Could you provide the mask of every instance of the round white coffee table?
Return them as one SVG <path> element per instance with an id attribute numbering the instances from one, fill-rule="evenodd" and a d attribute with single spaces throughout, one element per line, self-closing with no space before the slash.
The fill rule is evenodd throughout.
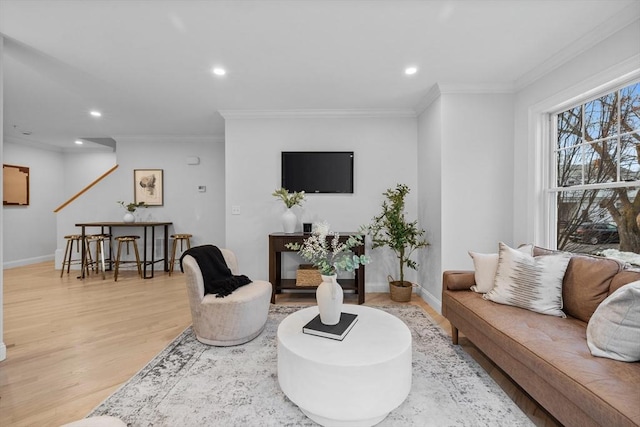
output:
<path id="1" fill-rule="evenodd" d="M 305 334 L 301 331 L 305 324 L 318 314 L 317 306 L 302 309 L 286 317 L 278 327 L 278 378 L 281 389 L 309 418 L 324 426 L 371 426 L 380 422 L 406 399 L 411 388 L 412 368 L 412 343 L 410 330 L 401 320 L 381 310 L 357 305 L 344 305 L 342 311 L 357 314 L 357 323 L 342 341 Z"/>

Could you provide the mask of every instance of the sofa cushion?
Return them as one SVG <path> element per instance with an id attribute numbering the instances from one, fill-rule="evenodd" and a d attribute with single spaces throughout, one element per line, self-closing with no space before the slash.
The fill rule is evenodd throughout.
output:
<path id="1" fill-rule="evenodd" d="M 468 252 L 472 259 L 474 264 L 475 285 L 470 288 L 475 292 L 484 293 L 489 291 L 493 288 L 498 265 L 499 257 L 497 253 L 481 253 L 470 251 Z M 516 249 L 524 253 L 531 254 L 532 252 L 533 245 L 523 245 Z"/>
<path id="2" fill-rule="evenodd" d="M 606 298 L 598 307 L 588 323 L 587 332 L 587 342 L 591 353 L 595 356 L 628 362 L 640 361 L 640 281 L 636 281 L 622 287 Z"/>
<path id="3" fill-rule="evenodd" d="M 612 279 L 609 290 L 609 296 L 613 293 L 618 289 L 623 286 L 629 283 L 640 280 L 640 269 L 634 268 L 627 268 L 620 272 Z"/>
<path id="4" fill-rule="evenodd" d="M 563 282 L 562 292 L 564 312 L 587 323 L 598 306 L 608 295 L 611 282 L 614 276 L 623 269 L 623 265 L 616 260 L 600 257 L 584 255 L 573 255 L 568 265 Z"/>
<path id="5" fill-rule="evenodd" d="M 485 293 L 492 289 L 493 287 L 498 264 L 498 254 L 489 254 L 470 251 L 468 251 L 473 261 L 474 267 L 475 285 L 470 288 L 475 292 Z"/>
<path id="6" fill-rule="evenodd" d="M 543 314 L 565 317 L 562 307 L 562 282 L 571 254 L 563 253 L 534 257 L 511 248 L 500 241 L 499 248 L 499 263 L 493 289 L 484 295 L 485 299 L 499 303 L 523 308 Z"/>

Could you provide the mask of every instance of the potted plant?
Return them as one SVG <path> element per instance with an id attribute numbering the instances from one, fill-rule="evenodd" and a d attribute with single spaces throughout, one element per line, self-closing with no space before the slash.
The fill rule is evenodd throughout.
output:
<path id="1" fill-rule="evenodd" d="M 271 195 L 283 201 L 287 209 L 283 214 L 282 218 L 284 233 L 294 233 L 297 222 L 297 218 L 295 214 L 291 209 L 295 206 L 301 206 L 305 200 L 305 191 L 289 193 L 286 188 L 281 188 L 274 191 Z"/>
<path id="2" fill-rule="evenodd" d="M 135 216 L 132 214 L 139 208 L 145 208 L 147 207 L 146 203 L 142 201 L 137 203 L 129 203 L 127 204 L 123 201 L 116 202 L 121 205 L 127 211 L 124 216 L 123 221 L 126 222 L 135 222 Z"/>
<path id="3" fill-rule="evenodd" d="M 391 300 L 405 302 L 411 299 L 412 283 L 404 280 L 404 268 L 407 267 L 416 270 L 419 265 L 411 257 L 414 251 L 427 246 L 428 242 L 423 238 L 425 231 L 418 228 L 417 221 L 409 222 L 405 216 L 405 199 L 410 190 L 408 186 L 403 184 L 397 184 L 396 189 L 389 189 L 383 194 L 386 198 L 382 204 L 382 212 L 373 218 L 371 224 L 363 227 L 363 231 L 370 235 L 373 249 L 386 246 L 394 252 L 398 260 L 399 268 L 399 280 L 395 280 L 389 275 L 389 283 Z"/>
<path id="4" fill-rule="evenodd" d="M 298 251 L 299 255 L 319 269 L 322 276 L 322 283 L 317 287 L 316 297 L 322 324 L 333 325 L 339 323 L 343 299 L 343 291 L 336 280 L 338 272 L 343 271 L 352 272 L 361 264 L 368 264 L 370 260 L 366 255 L 357 256 L 350 250 L 363 244 L 364 235 L 351 235 L 345 242 L 340 242 L 340 237 L 338 233 L 329 231 L 330 227 L 327 222 L 314 224 L 314 229 L 311 236 L 304 240 L 302 244 L 296 242 L 285 244 L 287 248 Z"/>

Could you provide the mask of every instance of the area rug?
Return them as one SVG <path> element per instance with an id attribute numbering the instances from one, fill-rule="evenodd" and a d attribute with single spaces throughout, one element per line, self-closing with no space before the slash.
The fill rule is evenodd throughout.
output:
<path id="1" fill-rule="evenodd" d="M 278 325 L 283 318 L 302 307 L 272 306 L 264 332 L 251 342 L 235 347 L 211 347 L 198 342 L 189 327 L 137 374 L 88 415 L 112 415 L 132 426 L 315 426 L 280 390 L 277 377 L 277 350 L 276 334 Z M 450 339 L 421 308 L 413 306 L 378 307 L 405 321 L 413 334 L 413 376 L 410 394 L 403 404 L 387 416 L 378 426 L 528 426 L 533 424 L 478 364 L 458 346 L 453 346 Z"/>

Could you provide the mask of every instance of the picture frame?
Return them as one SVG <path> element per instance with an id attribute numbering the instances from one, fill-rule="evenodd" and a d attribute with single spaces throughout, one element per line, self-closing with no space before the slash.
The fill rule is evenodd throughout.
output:
<path id="1" fill-rule="evenodd" d="M 134 203 L 144 202 L 147 206 L 163 206 L 163 191 L 164 187 L 163 182 L 163 169 L 134 169 Z"/>
<path id="2" fill-rule="evenodd" d="M 29 167 L 5 164 L 3 164 L 3 205 L 23 206 L 27 206 L 30 204 L 29 177 Z"/>

